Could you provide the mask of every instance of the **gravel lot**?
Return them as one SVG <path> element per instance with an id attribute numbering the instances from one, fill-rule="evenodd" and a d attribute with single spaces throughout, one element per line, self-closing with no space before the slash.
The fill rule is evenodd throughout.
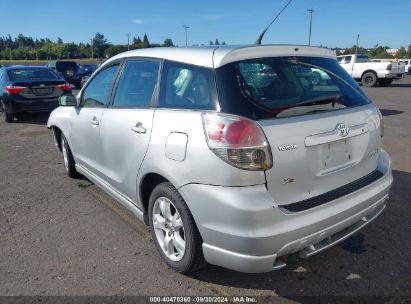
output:
<path id="1" fill-rule="evenodd" d="M 411 295 L 411 203 L 411 75 L 402 80 L 394 82 L 389 88 L 371 88 L 367 90 L 381 109 L 384 116 L 385 126 L 385 146 L 393 160 L 394 184 L 388 206 L 379 218 L 342 244 L 304 261 L 291 255 L 286 269 L 264 274 L 243 274 L 212 266 L 190 276 L 180 275 L 168 268 L 157 253 L 148 228 L 123 209 L 106 194 L 86 179 L 73 180 L 67 177 L 63 167 L 61 155 L 55 150 L 51 132 L 44 126 L 49 115 L 36 115 L 11 124 L 0 122 L 0 295 L 222 295 L 231 296 L 246 295 L 261 296 L 278 295 L 279 302 L 288 302 L 296 296 L 313 295 L 366 295 L 389 296 Z"/>

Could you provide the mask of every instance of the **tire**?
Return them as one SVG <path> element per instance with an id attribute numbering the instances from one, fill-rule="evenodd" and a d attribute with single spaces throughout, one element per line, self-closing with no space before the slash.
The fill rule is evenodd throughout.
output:
<path id="1" fill-rule="evenodd" d="M 3 103 L 1 103 L 2 111 L 2 117 L 3 121 L 9 123 L 14 121 L 14 115 L 10 113 L 9 114 L 6 108 Z"/>
<path id="2" fill-rule="evenodd" d="M 64 165 L 67 173 L 69 177 L 74 178 L 75 178 L 79 175 L 78 174 L 75 168 L 75 162 L 70 148 L 64 135 L 62 133 L 61 135 L 61 148 L 63 156 Z"/>
<path id="3" fill-rule="evenodd" d="M 26 117 L 27 116 L 23 113 L 16 113 L 18 114 L 14 114 L 14 117 L 18 119 L 16 120 L 19 120 L 20 121 L 25 119 Z"/>
<path id="4" fill-rule="evenodd" d="M 153 239 L 158 251 L 163 259 L 171 268 L 180 273 L 190 273 L 200 269 L 206 264 L 204 258 L 202 250 L 202 239 L 189 209 L 178 191 L 170 184 L 170 183 L 164 182 L 155 187 L 150 197 L 149 206 L 149 222 Z"/>
<path id="5" fill-rule="evenodd" d="M 378 80 L 378 78 L 375 72 L 367 72 L 363 74 L 361 78 L 362 85 L 366 87 L 373 87 L 377 84 Z"/>
<path id="6" fill-rule="evenodd" d="M 393 79 L 380 79 L 379 82 L 380 86 L 386 87 L 387 86 L 391 85 L 391 84 L 393 81 Z"/>
<path id="7" fill-rule="evenodd" d="M 71 79 L 75 78 L 76 74 L 76 70 L 71 66 L 69 66 L 64 69 L 64 76 L 70 79 Z"/>

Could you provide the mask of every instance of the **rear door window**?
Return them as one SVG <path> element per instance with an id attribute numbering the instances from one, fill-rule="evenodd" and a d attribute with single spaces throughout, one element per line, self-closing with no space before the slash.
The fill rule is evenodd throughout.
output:
<path id="1" fill-rule="evenodd" d="M 217 100 L 215 88 L 214 74 L 212 69 L 190 65 L 167 61 L 165 61 L 162 74 L 159 102 L 159 107 L 168 108 L 193 109 L 203 109 L 212 110 L 216 109 Z"/>
<path id="2" fill-rule="evenodd" d="M 159 62 L 135 60 L 132 60 L 127 62 L 123 71 L 117 87 L 114 99 L 113 107 L 120 108 L 133 108 L 150 107 L 151 105 L 153 94 L 157 83 L 159 67 Z"/>

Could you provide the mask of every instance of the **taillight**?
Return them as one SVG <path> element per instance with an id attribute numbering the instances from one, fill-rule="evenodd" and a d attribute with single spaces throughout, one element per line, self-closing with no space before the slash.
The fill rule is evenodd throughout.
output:
<path id="1" fill-rule="evenodd" d="M 24 90 L 28 88 L 27 87 L 19 86 L 6 86 L 6 89 L 8 93 L 13 94 L 18 94 Z"/>
<path id="2" fill-rule="evenodd" d="M 390 71 L 391 71 L 392 67 L 392 66 L 391 62 L 389 65 L 388 63 L 387 70 Z"/>
<path id="3" fill-rule="evenodd" d="M 203 121 L 206 138 L 209 148 L 220 158 L 230 164 L 238 168 L 248 170 L 269 170 L 272 166 L 272 157 L 270 148 L 266 138 L 262 130 L 258 124 L 251 120 L 241 117 L 216 113 L 203 113 Z"/>
<path id="4" fill-rule="evenodd" d="M 58 85 L 55 87 L 63 89 L 65 91 L 70 91 L 71 89 L 70 85 L 66 84 L 62 84 Z"/>

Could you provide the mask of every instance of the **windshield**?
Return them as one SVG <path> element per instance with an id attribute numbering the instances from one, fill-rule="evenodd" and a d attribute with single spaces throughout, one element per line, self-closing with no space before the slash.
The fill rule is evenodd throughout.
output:
<path id="1" fill-rule="evenodd" d="M 228 64 L 216 70 L 216 78 L 221 110 L 225 112 L 243 116 L 253 119 L 265 119 L 303 115 L 316 112 L 331 111 L 364 105 L 370 103 L 369 99 L 354 80 L 340 67 L 336 60 L 323 58 L 305 57 L 276 57 L 272 58 L 251 59 Z"/>
<path id="2" fill-rule="evenodd" d="M 47 69 L 13 69 L 8 71 L 8 75 L 10 80 L 13 81 L 27 81 L 48 80 L 54 80 L 58 79 L 57 75 L 52 72 L 51 70 Z"/>

